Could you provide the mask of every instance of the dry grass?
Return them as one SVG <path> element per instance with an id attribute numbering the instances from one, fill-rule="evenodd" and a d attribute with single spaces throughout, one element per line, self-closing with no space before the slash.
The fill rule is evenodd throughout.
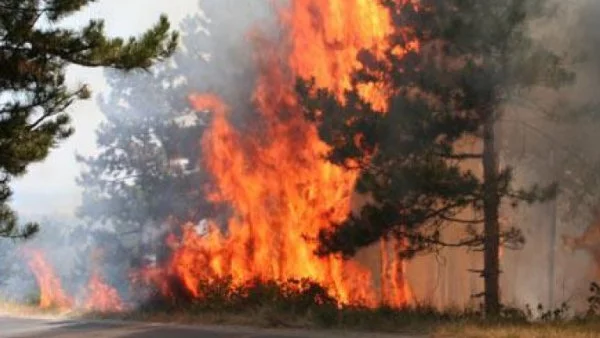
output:
<path id="1" fill-rule="evenodd" d="M 456 337 L 490 337 L 494 338 L 533 337 L 555 338 L 562 337 L 600 337 L 600 316 L 584 320 L 565 320 L 566 307 L 551 311 L 544 311 L 540 308 L 538 314 L 532 317 L 532 312 L 508 308 L 503 309 L 501 316 L 495 321 L 485 321 L 476 309 L 465 310 L 451 309 L 440 311 L 433 307 L 424 305 L 400 309 L 385 307 L 373 309 L 362 306 L 343 306 L 329 296 L 326 290 L 319 285 L 306 280 L 281 282 L 250 281 L 243 285 L 233 285 L 230 279 L 201 283 L 203 298 L 199 299 L 183 293 L 167 297 L 157 292 L 133 310 L 115 313 L 92 313 L 52 309 L 42 310 L 34 306 L 22 305 L 0 301 L 0 313 L 8 313 L 12 315 L 80 318 L 87 319 L 110 319 L 183 324 L 245 326 L 269 328 L 313 329 L 324 330 L 348 330 L 358 332 L 390 332 L 439 338 Z M 543 318 L 544 322 L 531 322 L 531 318 Z"/>
<path id="2" fill-rule="evenodd" d="M 594 320 L 596 321 L 535 324 L 511 325 L 460 324 L 445 324 L 441 325 L 435 329 L 431 336 L 435 338 L 448 338 L 453 337 L 476 338 L 480 337 L 501 338 L 591 338 L 600 336 L 600 320 Z"/>
<path id="3" fill-rule="evenodd" d="M 87 318 L 99 319 L 104 318 L 186 324 L 250 326 L 258 327 L 339 330 L 349 330 L 367 332 L 390 332 L 443 338 L 450 337 L 600 337 L 600 319 L 564 321 L 563 313 L 565 309 L 561 308 L 556 311 L 541 311 L 536 315 L 544 319 L 545 323 L 530 323 L 530 312 L 507 308 L 503 310 L 501 318 L 494 322 L 484 321 L 476 309 L 465 310 L 451 309 L 440 311 L 425 305 L 414 308 L 395 309 L 384 307 L 373 309 L 360 306 L 341 307 L 322 287 L 309 281 L 266 282 L 258 280 L 242 285 L 233 285 L 229 279 L 201 283 L 203 299 L 190 297 L 184 293 L 179 297 L 164 298 L 159 292 L 135 310 L 116 314 L 87 314 Z"/>
<path id="4" fill-rule="evenodd" d="M 0 314 L 8 314 L 12 316 L 19 316 L 43 318 L 59 318 L 113 319 L 198 325 L 214 325 L 249 326 L 267 328 L 288 328 L 342 330 L 398 332 L 408 335 L 428 336 L 434 338 L 476 338 L 481 337 L 504 338 L 583 338 L 600 337 L 600 319 L 593 320 L 544 323 L 487 323 L 467 317 L 434 316 L 430 313 L 420 314 L 416 312 L 396 313 L 381 313 L 376 310 L 369 313 L 362 311 L 337 314 L 334 322 L 322 323 L 322 314 L 308 314 L 304 316 L 294 316 L 283 314 L 272 308 L 266 306 L 252 311 L 234 313 L 203 311 L 199 312 L 179 311 L 135 311 L 120 313 L 85 313 L 60 311 L 56 309 L 40 309 L 33 306 L 4 302 L 0 302 Z"/>
<path id="5" fill-rule="evenodd" d="M 68 316 L 72 313 L 71 311 L 54 308 L 42 309 L 37 306 L 17 303 L 13 302 L 5 301 L 0 300 L 0 314 L 21 317 L 33 317 L 54 318 Z"/>
<path id="6" fill-rule="evenodd" d="M 375 324 L 366 326 L 362 323 L 336 323 L 335 325 L 325 326 L 308 317 L 296 318 L 284 318 L 280 315 L 275 315 L 266 309 L 252 314 L 248 313 L 229 314 L 225 313 L 203 313 L 199 314 L 158 312 L 148 313 L 131 313 L 127 314 L 95 316 L 94 318 L 113 318 L 141 321 L 198 325 L 221 325 L 244 326 L 267 328 L 282 328 L 356 331 L 357 332 L 391 332 L 404 334 L 408 337 L 413 336 L 440 338 L 477 338 L 481 337 L 500 338 L 585 338 L 600 337 L 600 320 L 581 322 L 543 323 L 533 324 L 521 323 L 491 324 L 472 320 L 442 321 L 435 321 L 430 318 L 413 318 L 409 321 L 380 320 Z"/>
<path id="7" fill-rule="evenodd" d="M 277 314 L 265 308 L 260 309 L 255 312 L 236 313 L 214 312 L 193 313 L 182 311 L 170 312 L 172 311 L 164 311 L 143 312 L 137 311 L 122 313 L 89 313 L 82 315 L 86 318 L 91 319 L 113 319 L 162 323 L 170 323 L 196 325 L 216 325 L 247 326 L 265 328 L 317 328 L 318 326 L 308 318 L 303 316 L 292 317 L 287 315 Z"/>

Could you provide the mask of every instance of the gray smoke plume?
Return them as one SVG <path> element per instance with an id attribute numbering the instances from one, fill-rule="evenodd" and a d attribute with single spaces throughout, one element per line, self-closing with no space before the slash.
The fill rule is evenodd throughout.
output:
<path id="1" fill-rule="evenodd" d="M 557 90 L 543 90 L 533 89 L 516 102 L 511 102 L 499 127 L 502 131 L 505 162 L 515 167 L 517 184 L 525 186 L 538 182 L 543 183 L 558 182 L 559 194 L 556 200 L 540 205 L 505 211 L 510 221 L 523 229 L 527 242 L 523 250 L 507 252 L 504 261 L 503 289 L 505 301 L 519 306 L 543 304 L 547 309 L 557 307 L 564 302 L 579 310 L 585 309 L 589 283 L 600 278 L 595 272 L 598 263 L 593 260 L 592 251 L 583 249 L 572 252 L 563 240 L 563 236 L 578 236 L 597 220 L 596 210 L 599 205 L 600 182 L 599 178 L 600 153 L 595 146 L 599 140 L 598 99 L 596 92 L 600 81 L 600 36 L 596 17 L 600 12 L 600 4 L 596 1 L 569 1 L 556 3 L 557 9 L 555 15 L 532 25 L 532 33 L 539 41 L 565 57 L 568 66 L 576 76 L 574 83 L 565 85 Z M 595 242 L 596 247 L 600 247 L 600 237 Z"/>

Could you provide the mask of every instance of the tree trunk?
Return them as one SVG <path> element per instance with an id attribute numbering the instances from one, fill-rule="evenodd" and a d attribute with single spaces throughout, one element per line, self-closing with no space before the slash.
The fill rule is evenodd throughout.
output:
<path id="1" fill-rule="evenodd" d="M 556 216 L 557 210 L 557 199 L 555 198 L 550 201 L 550 225 L 549 237 L 548 252 L 548 262 L 549 266 L 548 273 L 548 309 L 554 309 L 554 300 L 555 290 L 556 274 L 555 270 L 556 256 L 556 246 L 557 224 Z M 549 165 L 553 183 L 556 179 L 556 169 L 553 149 L 550 154 L 550 161 Z"/>
<path id="2" fill-rule="evenodd" d="M 499 224 L 499 212 L 500 200 L 498 190 L 498 176 L 499 172 L 498 163 L 498 155 L 495 148 L 495 136 L 494 132 L 495 118 L 495 114 L 489 113 L 484 124 L 483 147 L 483 158 L 484 198 L 483 202 L 484 210 L 484 234 L 485 238 L 484 247 L 484 269 L 483 273 L 484 283 L 484 307 L 486 316 L 496 316 L 500 313 L 499 280 L 500 269 L 499 262 L 500 231 Z"/>

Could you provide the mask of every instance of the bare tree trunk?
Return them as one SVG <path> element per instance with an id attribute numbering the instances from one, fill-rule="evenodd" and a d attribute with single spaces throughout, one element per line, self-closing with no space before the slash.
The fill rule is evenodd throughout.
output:
<path id="1" fill-rule="evenodd" d="M 499 257 L 500 236 L 499 219 L 499 212 L 500 200 L 498 192 L 498 176 L 499 172 L 498 163 L 498 155 L 495 148 L 495 135 L 494 130 L 495 114 L 489 113 L 487 119 L 484 124 L 483 147 L 483 157 L 484 199 L 483 203 L 484 209 L 484 233 L 485 237 L 484 248 L 484 269 L 483 273 L 484 281 L 484 307 L 486 316 L 494 316 L 498 315 L 500 311 L 499 282 L 500 266 Z"/>
<path id="2" fill-rule="evenodd" d="M 549 309 L 553 309 L 555 305 L 554 305 L 556 274 L 555 270 L 556 256 L 556 247 L 557 225 L 556 215 L 557 211 L 557 199 L 555 198 L 550 201 L 550 214 L 551 220 L 549 236 L 548 255 L 548 262 L 549 266 L 548 273 L 548 305 Z M 553 149 L 550 154 L 550 170 L 552 174 L 552 181 L 555 181 L 556 178 L 554 153 Z"/>

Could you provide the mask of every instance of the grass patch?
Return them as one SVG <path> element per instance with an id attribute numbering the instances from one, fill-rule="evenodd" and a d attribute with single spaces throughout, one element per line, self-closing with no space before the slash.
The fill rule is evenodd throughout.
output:
<path id="1" fill-rule="evenodd" d="M 45 308 L 43 309 L 36 305 L 30 304 L 26 304 L 18 303 L 10 301 L 0 300 L 0 313 L 12 316 L 37 317 L 54 317 L 68 314 L 70 311 L 56 307 Z"/>
<path id="2" fill-rule="evenodd" d="M 398 333 L 410 336 L 426 336 L 434 338 L 476 338 L 481 337 L 504 338 L 577 338 L 599 337 L 600 320 L 596 318 L 559 322 L 555 321 L 534 323 L 509 319 L 486 321 L 470 313 L 465 314 L 457 311 L 438 312 L 424 308 L 396 310 L 384 308 L 374 309 L 345 308 L 331 313 L 310 312 L 302 316 L 282 313 L 271 307 L 266 306 L 252 311 L 239 311 L 235 313 L 203 311 L 194 313 L 181 309 L 175 312 L 165 311 L 135 311 L 127 313 L 107 315 L 103 314 L 96 318 L 106 318 L 170 323 L 191 324 L 249 326 L 268 328 L 288 328 L 345 331 Z"/>
<path id="3" fill-rule="evenodd" d="M 330 296 L 325 288 L 308 280 L 291 280 L 283 282 L 252 280 L 242 285 L 235 285 L 230 278 L 200 282 L 199 295 L 193 296 L 176 282 L 167 295 L 157 292 L 145 296 L 146 301 L 133 310 L 116 313 L 70 313 L 70 315 L 91 319 L 114 319 L 189 324 L 249 326 L 269 328 L 320 329 L 339 331 L 389 332 L 438 338 L 455 337 L 500 337 L 504 338 L 523 337 L 568 337 L 579 338 L 600 336 L 599 296 L 600 288 L 592 288 L 596 296 L 590 297 L 590 312 L 580 317 L 570 317 L 568 307 L 564 305 L 557 309 L 545 310 L 539 306 L 535 311 L 504 308 L 500 317 L 493 320 L 485 320 L 477 309 L 467 310 L 449 309 L 440 311 L 428 306 L 409 307 L 398 309 L 386 307 L 370 308 L 361 305 L 343 306 Z"/>
<path id="4" fill-rule="evenodd" d="M 431 336 L 435 338 L 459 337 L 470 338 L 486 337 L 495 338 L 561 338 L 565 337 L 572 338 L 585 338 L 598 337 L 600 332 L 600 321 L 599 319 L 584 321 L 574 321 L 543 323 L 502 324 L 474 323 L 448 323 L 440 325 L 436 328 Z"/>
<path id="5" fill-rule="evenodd" d="M 252 280 L 240 285 L 235 285 L 230 277 L 221 279 L 201 282 L 198 289 L 199 296 L 192 296 L 174 280 L 168 296 L 155 291 L 137 310 L 115 314 L 89 314 L 95 318 L 113 318 L 161 322 L 173 322 L 189 324 L 219 324 L 253 326 L 276 328 L 296 328 L 396 332 L 411 334 L 433 333 L 438 326 L 445 323 L 476 322 L 482 318 L 477 311 L 453 310 L 439 311 L 427 306 L 410 307 L 398 309 L 387 307 L 371 308 L 357 304 L 350 306 L 340 304 L 320 285 L 309 280 L 268 281 Z M 524 320 L 523 316 L 506 315 L 505 319 L 514 322 Z"/>
<path id="6" fill-rule="evenodd" d="M 12 316 L 35 317 L 54 317 L 70 315 L 73 311 L 69 309 L 66 309 L 57 305 L 44 308 L 40 308 L 40 296 L 39 291 L 28 295 L 23 302 L 17 302 L 0 297 L 0 314 L 3 314 Z"/>

